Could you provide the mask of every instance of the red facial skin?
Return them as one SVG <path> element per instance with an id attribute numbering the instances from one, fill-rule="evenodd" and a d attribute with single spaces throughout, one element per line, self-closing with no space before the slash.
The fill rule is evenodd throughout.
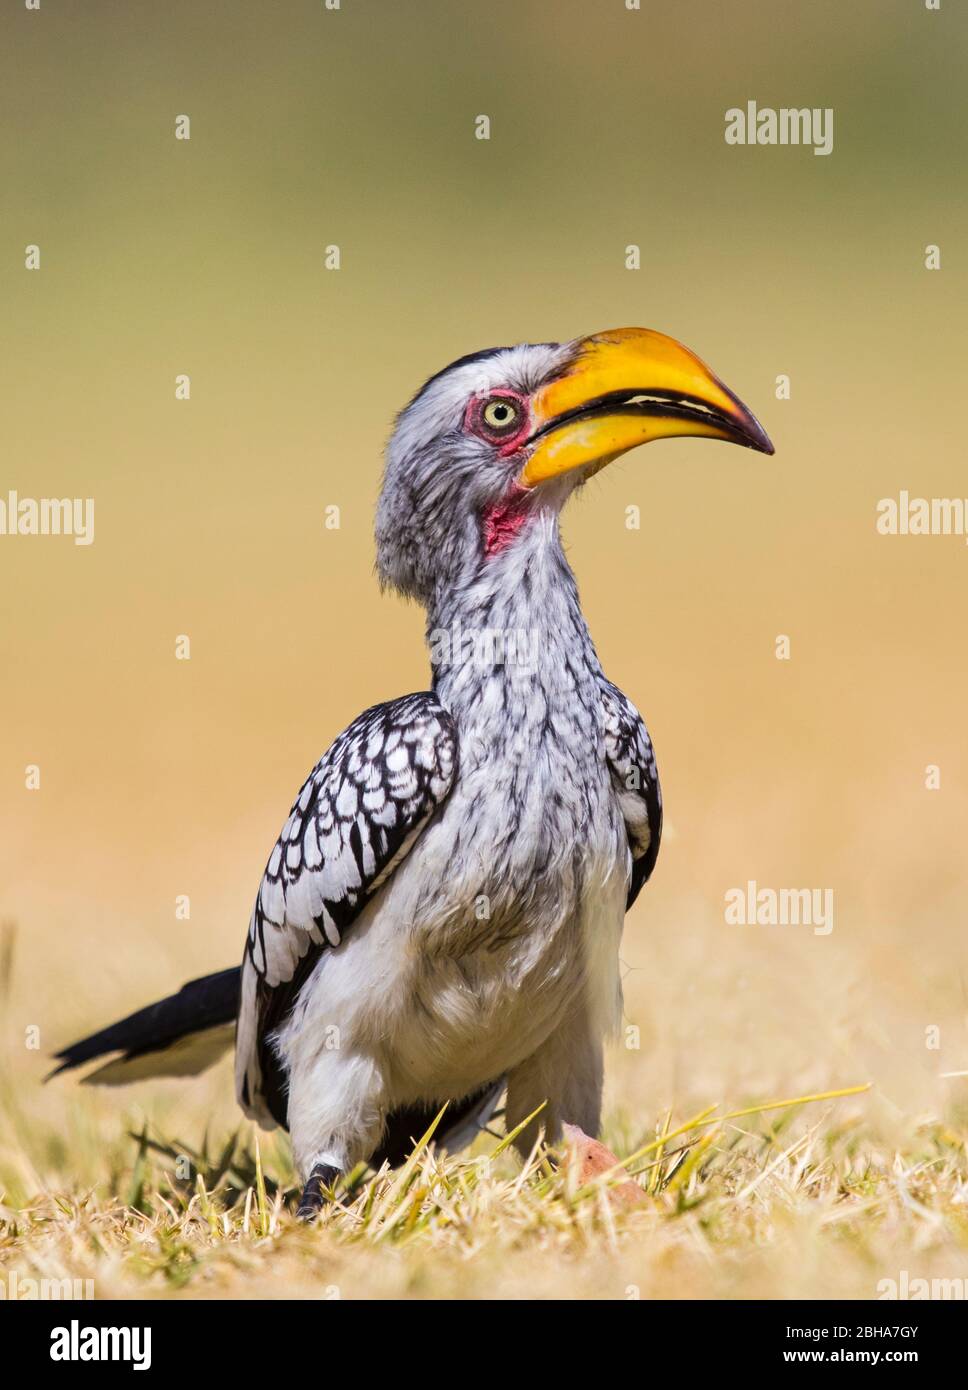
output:
<path id="1" fill-rule="evenodd" d="M 498 447 L 500 458 L 507 458 L 514 454 L 531 433 L 530 410 L 528 400 L 510 389 L 498 388 L 472 398 L 465 413 L 464 428 Z M 527 519 L 527 511 L 522 504 L 530 493 L 512 478 L 504 498 L 487 509 L 482 516 L 482 534 L 485 556 L 491 558 L 502 552 L 515 538 Z M 489 429 L 481 414 L 484 404 L 496 398 L 505 398 L 517 405 L 520 411 L 520 422 L 517 429 L 510 435 Z"/>
<path id="2" fill-rule="evenodd" d="M 514 480 L 506 497 L 486 510 L 482 517 L 483 537 L 485 557 L 491 558 L 505 549 L 514 539 L 526 521 L 528 513 L 522 503 L 530 493 Z"/>

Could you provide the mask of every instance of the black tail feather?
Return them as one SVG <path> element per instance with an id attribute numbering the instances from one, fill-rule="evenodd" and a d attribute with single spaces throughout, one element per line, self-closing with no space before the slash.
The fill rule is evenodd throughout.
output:
<path id="1" fill-rule="evenodd" d="M 176 993 L 135 1012 L 102 1030 L 64 1048 L 54 1055 L 59 1064 L 46 1079 L 109 1053 L 124 1052 L 126 1060 L 151 1052 L 163 1050 L 187 1035 L 232 1022 L 238 1011 L 241 967 L 233 967 L 189 982 Z"/>

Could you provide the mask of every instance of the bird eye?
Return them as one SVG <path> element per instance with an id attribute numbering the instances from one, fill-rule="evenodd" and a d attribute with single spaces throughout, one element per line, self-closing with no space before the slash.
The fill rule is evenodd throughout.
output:
<path id="1" fill-rule="evenodd" d="M 503 397 L 495 397 L 486 402 L 482 410 L 482 418 L 484 423 L 490 430 L 502 433 L 516 426 L 519 418 L 519 409 L 513 401 Z"/>

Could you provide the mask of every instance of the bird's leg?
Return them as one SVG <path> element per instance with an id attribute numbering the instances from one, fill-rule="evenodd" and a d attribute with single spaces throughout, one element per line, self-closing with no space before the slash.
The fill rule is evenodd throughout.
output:
<path id="1" fill-rule="evenodd" d="M 297 1211 L 297 1219 L 308 1222 L 314 1219 L 327 1199 L 326 1189 L 332 1187 L 341 1175 L 341 1170 L 333 1165 L 318 1163 L 312 1169 L 304 1187 Z"/>
<path id="2" fill-rule="evenodd" d="M 332 1013 L 319 1010 L 318 1020 L 305 1025 L 286 1055 L 289 1072 L 289 1124 L 295 1168 L 307 1180 L 298 1211 L 300 1218 L 311 1219 L 326 1200 L 321 1189 L 330 1186 L 339 1177 L 350 1173 L 374 1153 L 384 1128 L 383 1080 L 373 1060 L 354 1051 L 348 1040 L 349 1028 L 342 1030 L 340 1048 L 329 1050 L 319 1039 L 319 1031 L 332 1022 Z"/>
<path id="3" fill-rule="evenodd" d="M 582 1187 L 607 1171 L 617 1168 L 620 1160 L 597 1139 L 589 1137 L 599 1131 L 603 1072 L 602 1044 L 585 1011 L 575 1010 L 529 1059 L 509 1074 L 505 1123 L 510 1131 L 545 1101 L 545 1107 L 514 1142 L 523 1158 L 527 1157 L 534 1142 L 543 1129 L 547 1144 L 565 1149 L 565 1161 L 576 1164 Z M 608 1190 L 627 1206 L 637 1205 L 645 1199 L 643 1190 L 630 1179 L 609 1185 Z"/>
<path id="4" fill-rule="evenodd" d="M 505 1121 L 508 1130 L 513 1130 L 544 1103 L 544 1107 L 516 1138 L 515 1145 L 522 1158 L 526 1158 L 541 1133 L 549 1146 L 561 1143 L 563 1122 L 575 1125 L 587 1134 L 594 1134 L 599 1130 L 603 1076 L 602 1044 L 589 1023 L 585 1010 L 576 1008 L 530 1057 L 509 1072 Z"/>

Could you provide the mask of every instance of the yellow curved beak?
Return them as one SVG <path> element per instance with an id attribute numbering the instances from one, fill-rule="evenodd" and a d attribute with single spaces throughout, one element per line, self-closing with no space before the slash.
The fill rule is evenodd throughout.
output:
<path id="1" fill-rule="evenodd" d="M 598 469 L 634 447 L 655 439 L 679 436 L 702 436 L 736 443 L 773 455 L 773 445 L 751 412 L 689 349 L 663 334 L 642 328 L 623 328 L 596 334 L 578 343 L 576 361 L 566 374 L 537 391 L 532 400 L 534 427 L 530 440 L 531 453 L 519 480 L 527 488 L 571 470 L 592 465 Z"/>

